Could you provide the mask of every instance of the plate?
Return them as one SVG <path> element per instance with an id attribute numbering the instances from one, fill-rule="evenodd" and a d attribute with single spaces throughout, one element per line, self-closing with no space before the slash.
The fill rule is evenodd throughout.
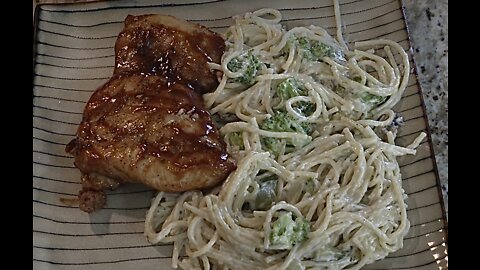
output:
<path id="1" fill-rule="evenodd" d="M 36 8 L 33 96 L 33 264 L 35 270 L 50 269 L 170 269 L 171 246 L 167 245 L 154 247 L 148 244 L 143 234 L 144 219 L 153 191 L 139 185 L 128 185 L 110 193 L 107 208 L 89 215 L 65 203 L 66 199 L 75 197 L 80 187 L 80 174 L 73 164 L 73 158 L 67 155 L 64 150 L 66 144 L 73 138 L 82 116 L 83 109 L 93 90 L 108 80 L 113 72 L 114 62 L 114 44 L 117 36 L 123 27 L 123 20 L 128 14 L 137 15 L 149 13 L 168 14 L 202 24 L 217 32 L 222 32 L 232 23 L 231 16 L 265 7 L 279 8 L 283 15 L 283 23 L 290 27 L 314 24 L 323 27 L 333 34 L 336 30 L 332 0 L 306 1 L 269 0 L 265 1 L 221 1 L 217 0 L 195 1 L 115 1 L 62 5 L 41 5 Z M 408 216 L 412 226 L 404 241 L 404 248 L 391 254 L 385 259 L 368 266 L 363 269 L 448 269 L 447 242 L 447 230 L 437 172 L 429 136 L 418 148 L 417 155 L 404 157 L 399 160 L 403 177 L 403 186 L 408 194 Z M 350 42 L 378 38 L 387 38 L 398 42 L 411 53 L 409 40 L 400 0 L 343 0 L 341 4 L 342 21 L 345 39 Z M 397 143 L 404 146 L 409 143 L 422 131 L 429 131 L 422 99 L 416 76 L 412 75 L 403 98 L 395 109 L 404 116 L 406 123 L 399 131 Z"/>

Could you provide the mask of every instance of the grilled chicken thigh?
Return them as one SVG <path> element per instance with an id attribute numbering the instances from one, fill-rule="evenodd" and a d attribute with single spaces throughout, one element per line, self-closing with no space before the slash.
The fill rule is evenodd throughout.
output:
<path id="1" fill-rule="evenodd" d="M 77 132 L 77 137 L 67 145 L 66 151 L 75 156 L 75 164 L 82 173 L 82 190 L 79 194 L 80 207 L 83 211 L 90 212 L 102 207 L 106 201 L 105 189 L 114 189 L 124 182 L 139 182 L 160 191 L 177 192 L 211 187 L 224 180 L 235 167 L 235 161 L 227 154 L 225 145 L 213 123 L 209 112 L 205 109 L 201 94 L 214 90 L 218 83 L 217 76 L 208 66 L 208 62 L 219 62 L 224 49 L 223 39 L 205 28 L 170 16 L 153 15 L 128 16 L 125 21 L 125 27 L 118 37 L 115 48 L 116 62 L 114 73 L 109 81 L 95 91 L 85 107 L 83 118 Z"/>

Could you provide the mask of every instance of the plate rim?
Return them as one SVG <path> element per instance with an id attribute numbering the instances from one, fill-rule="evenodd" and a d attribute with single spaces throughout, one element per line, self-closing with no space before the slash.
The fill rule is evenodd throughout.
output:
<path id="1" fill-rule="evenodd" d="M 428 114 L 427 113 L 424 94 L 424 90 L 419 80 L 417 62 L 414 53 L 412 42 L 411 30 L 406 18 L 406 7 L 405 0 L 397 0 L 400 5 L 402 15 L 402 19 L 407 34 L 407 38 L 409 55 L 413 63 L 413 69 L 412 73 L 415 77 L 416 81 L 415 85 L 417 86 L 422 110 L 423 116 L 422 118 L 425 125 L 425 131 L 429 147 L 430 159 L 432 160 L 437 192 L 442 213 L 441 219 L 443 225 L 443 229 L 445 233 L 445 248 L 448 253 L 448 220 L 446 216 L 445 202 L 441 185 L 439 172 L 437 162 L 433 145 L 431 127 Z M 38 3 L 34 3 L 33 26 L 33 49 L 32 54 L 33 58 L 32 65 L 32 106 L 35 97 L 34 92 L 35 85 L 34 84 L 36 66 L 37 62 L 36 62 L 38 55 L 38 43 L 39 19 L 42 6 L 49 5 L 82 6 L 80 5 L 102 2 L 102 0 L 92 0 L 87 2 Z"/>

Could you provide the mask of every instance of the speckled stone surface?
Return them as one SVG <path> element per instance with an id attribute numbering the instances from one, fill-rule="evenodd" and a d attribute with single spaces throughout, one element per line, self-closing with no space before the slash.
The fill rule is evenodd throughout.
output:
<path id="1" fill-rule="evenodd" d="M 406 10 L 406 17 L 411 37 L 412 45 L 414 49 L 414 58 L 417 66 L 418 76 L 424 95 L 424 99 L 431 129 L 434 150 L 444 197 L 445 208 L 448 216 L 448 0 L 403 0 Z"/>

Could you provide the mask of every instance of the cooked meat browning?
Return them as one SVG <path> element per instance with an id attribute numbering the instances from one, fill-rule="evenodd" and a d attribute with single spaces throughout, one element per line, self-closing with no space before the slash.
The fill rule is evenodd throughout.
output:
<path id="1" fill-rule="evenodd" d="M 168 16 L 153 15 L 128 16 L 125 22 L 125 28 L 119 36 L 116 43 L 116 64 L 113 77 L 107 83 L 95 91 L 85 107 L 83 118 L 77 132 L 77 137 L 67 145 L 66 151 L 75 156 L 75 164 L 82 173 L 82 190 L 79 195 L 80 207 L 83 211 L 90 212 L 102 207 L 106 200 L 104 189 L 116 189 L 123 182 L 139 182 L 161 191 L 175 192 L 212 187 L 222 181 L 235 167 L 235 162 L 226 152 L 224 143 L 221 139 L 208 111 L 204 107 L 201 94 L 214 90 L 218 83 L 216 75 L 209 68 L 207 62 L 219 62 L 224 49 L 224 40 L 203 27 Z"/>
<path id="2" fill-rule="evenodd" d="M 164 76 L 171 81 L 178 81 L 192 88 L 201 93 L 209 92 L 217 86 L 217 77 L 208 67 L 207 62 L 219 63 L 225 47 L 223 39 L 204 27 L 168 16 L 159 16 L 146 15 L 142 16 L 128 16 L 125 21 L 125 28 L 120 34 L 115 45 L 116 57 L 115 74 L 124 73 L 132 73 L 148 75 L 154 74 Z"/>

